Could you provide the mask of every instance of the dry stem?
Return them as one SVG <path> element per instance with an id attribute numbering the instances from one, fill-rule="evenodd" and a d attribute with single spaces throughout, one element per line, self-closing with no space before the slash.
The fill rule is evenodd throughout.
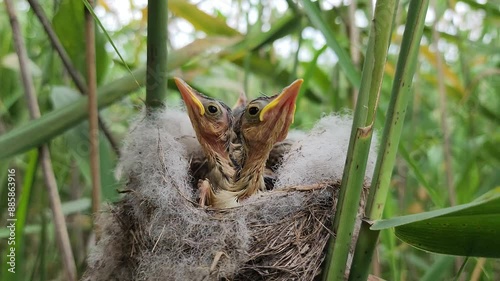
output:
<path id="1" fill-rule="evenodd" d="M 85 30 L 86 52 L 87 82 L 88 95 L 89 129 L 90 155 L 90 161 L 92 180 L 92 210 L 94 214 L 97 214 L 100 208 L 101 194 L 100 174 L 99 151 L 99 139 L 98 116 L 96 70 L 95 57 L 95 35 L 94 20 L 89 10 L 85 8 Z M 94 229 L 96 236 L 96 240 L 99 240 L 100 231 L 95 223 L 94 225 Z M 93 1 L 89 0 L 90 5 L 93 6 Z"/>
<path id="2" fill-rule="evenodd" d="M 69 56 L 62 45 L 52 27 L 49 20 L 37 0 L 28 0 L 32 9 L 42 25 L 53 47 L 58 54 L 66 70 L 81 94 L 86 95 L 88 91 L 83 78 L 73 65 Z M 119 145 L 106 125 L 99 115 L 98 122 L 99 120 L 99 126 L 108 140 L 113 150 L 119 158 L 120 154 Z"/>
<path id="3" fill-rule="evenodd" d="M 49 147 L 45 144 L 39 148 L 40 152 L 40 159 L 49 197 L 50 206 L 53 214 L 57 240 L 61 254 L 67 278 L 70 281 L 77 280 L 76 268 L 65 221 L 62 211 L 60 198 L 58 192 L 57 185 L 50 157 Z M 12 4 L 11 0 L 5 0 L 5 5 L 10 19 L 16 51 L 19 61 L 21 74 L 26 97 L 28 104 L 31 119 L 36 119 L 40 117 L 40 112 L 31 75 L 28 65 L 28 58 L 20 28 L 15 10 Z"/>

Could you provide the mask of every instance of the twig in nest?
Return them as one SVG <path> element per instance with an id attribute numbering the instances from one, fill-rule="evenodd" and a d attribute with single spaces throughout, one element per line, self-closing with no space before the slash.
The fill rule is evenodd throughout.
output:
<path id="1" fill-rule="evenodd" d="M 163 234 L 165 229 L 165 225 L 163 225 L 162 232 L 161 230 L 160 234 L 157 239 L 151 251 L 153 254 L 155 250 L 157 245 L 161 238 Z"/>
<path id="2" fill-rule="evenodd" d="M 215 255 L 210 267 L 210 273 L 214 272 L 219 261 L 223 255 L 227 257 L 225 258 L 229 258 L 229 257 L 225 252 L 219 251 L 218 250 Z"/>

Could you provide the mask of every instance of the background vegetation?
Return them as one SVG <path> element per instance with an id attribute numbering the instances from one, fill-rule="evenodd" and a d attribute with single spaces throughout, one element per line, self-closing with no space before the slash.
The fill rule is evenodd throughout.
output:
<path id="1" fill-rule="evenodd" d="M 415 213 L 468 202 L 500 185 L 500 39 L 500 9 L 493 1 L 432 1 L 427 17 L 410 101 L 384 217 Z M 372 10 L 371 1 L 358 1 L 354 9 L 350 1 L 319 1 L 324 17 L 336 40 L 356 69 L 349 71 L 308 18 L 302 6 L 295 1 L 205 1 L 169 0 L 169 77 L 180 76 L 204 93 L 233 104 L 242 90 L 253 99 L 262 93 L 273 94 L 297 78 L 305 78 L 304 91 L 299 97 L 294 129 L 309 130 L 322 115 L 352 109 L 356 98 L 356 89 L 352 78 L 361 68 L 367 43 Z M 144 1 L 123 1 L 99 0 L 95 10 L 123 58 L 122 62 L 102 31 L 96 27 L 97 77 L 99 90 L 117 92 L 100 114 L 116 141 L 123 140 L 129 123 L 142 109 L 145 97 L 144 89 L 138 89 L 138 83 L 143 82 L 146 59 L 146 34 L 147 12 Z M 26 207 L 18 209 L 17 216 L 26 220 L 18 238 L 23 240 L 18 255 L 18 280 L 66 280 L 63 273 L 42 173 L 37 164 L 37 150 L 25 151 L 0 161 L 0 218 L 6 222 L 6 192 L 7 168 L 16 168 L 18 193 Z M 85 270 L 85 258 L 93 242 L 88 135 L 88 125 L 78 117 L 73 123 L 62 126 L 70 129 L 50 140 L 51 156 L 79 275 Z M 16 1 L 15 5 L 28 53 L 42 115 L 58 113 L 76 102 L 79 94 L 28 2 Z M 397 240 L 390 230 L 382 232 L 371 273 L 389 280 L 435 280 L 452 278 L 458 271 L 452 259 L 419 251 Z M 0 24 L 0 135 L 27 125 L 29 119 L 8 17 L 1 16 Z M 77 70 L 85 76 L 85 53 L 83 1 L 46 1 L 41 5 Z M 376 128 L 380 128 L 384 122 L 406 17 L 408 1 L 400 1 L 383 81 Z M 101 158 L 100 163 L 103 201 L 114 201 L 119 198 L 117 191 L 121 186 L 112 176 L 118 157 L 106 137 L 101 136 L 100 146 Z M 466 265 L 462 276 L 468 280 L 499 280 L 500 262 L 493 260 L 472 258 Z M 178 106 L 182 101 L 170 80 L 167 105 Z M 11 280 L 5 269 L 6 244 L 3 239 L 0 248 L 2 263 L 1 280 Z M 29 140 L 38 138 L 51 129 L 40 127 L 39 133 L 26 136 Z M 61 126 L 70 119 L 59 117 L 52 126 Z M 128 83 L 112 83 L 123 76 Z M 2 227 L 0 237 L 5 238 L 9 233 Z M 6 15 L 5 6 L 0 4 L 0 15 Z M 0 149 L 4 154 L 12 148 L 4 145 Z M 77 111 L 64 116 L 77 116 Z"/>

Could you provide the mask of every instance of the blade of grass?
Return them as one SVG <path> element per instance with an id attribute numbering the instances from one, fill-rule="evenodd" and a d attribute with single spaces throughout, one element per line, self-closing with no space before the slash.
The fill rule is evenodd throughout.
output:
<path id="1" fill-rule="evenodd" d="M 92 7 L 88 1 L 89 0 L 82 0 L 84 4 L 87 9 L 92 15 L 92 16 L 98 25 L 113 48 L 114 52 L 119 56 L 121 62 L 126 68 L 136 83 L 139 88 L 140 84 L 138 80 L 135 76 L 133 71 L 130 69 L 128 65 L 124 60 L 121 54 L 111 38 L 109 34 L 95 13 Z"/>
<path id="2" fill-rule="evenodd" d="M 302 78 L 303 78 L 304 82 L 300 90 L 298 97 L 297 103 L 300 104 L 300 101 L 303 97 L 305 91 L 309 88 L 309 84 L 311 79 L 314 75 L 317 69 L 317 62 L 320 55 L 326 50 L 327 46 L 323 46 L 323 47 L 316 51 L 311 61 L 309 62 Z"/>
<path id="3" fill-rule="evenodd" d="M 68 201 L 61 204 L 61 208 L 62 212 L 65 216 L 73 215 L 73 214 L 85 212 L 89 212 L 91 207 L 91 200 L 88 198 L 82 198 L 72 201 Z M 24 230 L 25 235 L 38 233 L 43 230 L 43 226 L 40 222 L 40 224 L 35 224 L 25 225 Z M 10 234 L 8 229 L 2 228 L 4 229 L 0 229 L 0 239 L 8 238 L 9 234 Z M 43 214 L 50 217 L 51 209 L 45 209 Z M 53 227 L 53 221 L 47 221 L 46 223 L 49 228 Z"/>
<path id="4" fill-rule="evenodd" d="M 436 261 L 432 263 L 432 266 L 426 270 L 425 275 L 421 278 L 418 280 L 422 281 L 426 281 L 443 280 L 443 279 L 445 275 L 444 274 L 452 268 L 454 263 L 454 257 L 448 256 L 439 256 Z"/>
<path id="5" fill-rule="evenodd" d="M 455 277 L 454 280 L 455 281 L 461 280 L 460 279 L 460 277 L 464 270 L 467 263 L 469 259 L 469 257 L 466 257 L 462 263 L 460 267 L 458 272 L 457 272 Z"/>
<path id="6" fill-rule="evenodd" d="M 365 280 L 368 275 L 368 271 L 379 234 L 379 232 L 369 230 L 370 223 L 366 222 L 382 218 L 385 203 L 390 185 L 390 181 L 395 162 L 404 121 L 407 106 L 411 95 L 410 90 L 412 82 L 419 50 L 420 40 L 422 35 L 425 17 L 429 1 L 411 0 L 409 9 L 408 17 L 398 61 L 396 74 L 393 85 L 391 98 L 388 110 L 380 147 L 368 198 L 366 203 L 365 212 L 368 216 L 367 221 L 363 221 L 355 251 L 349 280 Z"/>
<path id="7" fill-rule="evenodd" d="M 22 260 L 19 258 L 27 258 L 23 255 L 24 251 L 24 244 L 26 220 L 28 215 L 28 206 L 30 201 L 31 193 L 32 188 L 35 181 L 37 168 L 38 166 L 39 154 L 37 149 L 32 149 L 28 154 L 28 165 L 25 171 L 21 193 L 19 196 L 18 203 L 16 211 L 16 246 L 16 257 L 18 257 L 18 261 L 21 265 L 20 268 L 22 268 Z M 22 280 L 24 276 L 23 275 L 27 268 L 25 268 L 18 271 L 19 277 L 16 273 L 17 280 Z"/>
<path id="8" fill-rule="evenodd" d="M 242 41 L 231 48 L 229 48 L 221 58 L 233 61 L 244 58 L 248 52 L 254 51 L 262 47 L 271 43 L 280 38 L 292 33 L 301 26 L 301 18 L 295 15 L 291 14 L 286 14 L 273 23 L 270 30 L 266 32 L 257 32 L 247 35 Z"/>
<path id="9" fill-rule="evenodd" d="M 420 184 L 425 188 L 431 199 L 434 205 L 442 207 L 444 204 L 444 200 L 436 188 L 432 185 L 431 185 L 422 172 L 422 170 L 413 158 L 414 157 L 410 156 L 408 150 L 403 143 L 399 148 L 400 155 L 406 162 L 410 166 L 411 170 L 415 175 Z"/>
<path id="10" fill-rule="evenodd" d="M 323 52 L 327 49 L 327 46 L 325 45 L 314 53 L 312 60 L 306 65 L 304 73 L 302 77 L 304 81 L 301 87 L 297 100 L 296 104 L 300 107 L 306 97 L 309 98 L 309 95 L 307 95 L 307 91 L 311 92 L 310 85 L 314 85 L 318 78 L 321 71 L 318 67 L 317 64 L 318 59 Z M 310 115 L 310 118 L 314 118 L 314 120 L 319 119 L 323 113 L 323 112 L 319 110 L 317 111 L 309 111 Z M 301 120 L 296 120 L 294 126 L 300 127 L 302 124 Z M 292 72 L 296 74 L 296 71 Z M 319 86 L 316 83 L 315 86 Z M 297 58 L 298 61 L 298 55 Z"/>
<path id="11" fill-rule="evenodd" d="M 371 26 L 367 52 L 362 74 L 361 85 L 354 115 L 346 163 L 343 174 L 337 210 L 333 219 L 333 231 L 338 237 L 330 237 L 324 268 L 323 280 L 340 280 L 345 279 L 345 272 L 357 215 L 364 180 L 367 161 L 378 102 L 392 30 L 394 19 L 399 1 L 395 0 L 379 0 L 376 5 L 374 19 Z"/>
<path id="12" fill-rule="evenodd" d="M 183 18 L 192 24 L 195 29 L 204 32 L 208 35 L 215 35 L 230 36 L 241 35 L 238 31 L 228 26 L 225 21 L 218 18 L 212 16 L 206 13 L 199 9 L 196 5 L 192 4 L 187 1 L 183 0 L 168 0 L 168 8 L 173 14 Z"/>
<path id="13" fill-rule="evenodd" d="M 314 3 L 309 0 L 303 0 L 302 2 L 306 13 L 309 19 L 314 26 L 321 31 L 326 40 L 327 44 L 336 54 L 338 58 L 338 62 L 340 66 L 346 75 L 349 81 L 357 88 L 359 88 L 361 81 L 360 76 L 348 54 L 340 45 L 335 38 L 334 34 L 325 21 L 321 12 L 319 8 L 316 3 Z"/>
<path id="14" fill-rule="evenodd" d="M 39 269 L 40 269 L 37 275 L 39 278 L 39 280 L 47 280 L 47 271 L 46 273 L 47 268 L 46 263 L 47 265 L 48 247 L 48 243 L 40 243 L 40 264 Z M 40 234 L 41 241 L 48 241 L 49 239 L 49 227 L 47 221 L 48 221 L 47 217 L 51 217 L 42 213 L 41 216 L 41 236 Z"/>
<path id="15" fill-rule="evenodd" d="M 252 72 L 262 78 L 267 79 L 271 83 L 277 84 L 281 88 L 280 81 L 290 81 L 290 79 L 293 79 L 293 74 L 285 69 L 277 69 L 274 64 L 270 61 L 266 59 L 262 58 L 254 54 L 250 54 L 249 67 Z M 305 89 L 304 97 L 305 96 L 312 101 L 318 103 L 324 102 L 324 98 L 320 92 L 311 90 L 304 87 L 300 87 Z M 231 62 L 241 67 L 244 67 L 244 58 L 239 58 Z M 311 77 L 312 81 L 308 82 L 311 84 L 317 81 L 315 77 Z"/>

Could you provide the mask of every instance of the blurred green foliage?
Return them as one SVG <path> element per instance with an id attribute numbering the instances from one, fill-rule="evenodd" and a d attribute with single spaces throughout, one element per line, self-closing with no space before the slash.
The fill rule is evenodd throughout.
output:
<path id="1" fill-rule="evenodd" d="M 444 57 L 444 80 L 446 88 L 446 122 L 450 128 L 453 184 L 457 203 L 466 203 L 500 185 L 500 38 L 498 30 L 500 14 L 493 4 L 468 0 L 440 2 L 437 12 L 431 9 L 428 15 L 413 87 L 413 97 L 408 110 L 384 217 L 410 214 L 450 206 L 443 152 L 443 134 L 440 116 L 436 54 Z M 297 78 L 306 77 L 304 92 L 298 100 L 294 129 L 309 130 L 322 115 L 353 109 L 355 89 L 319 31 L 309 22 L 301 5 L 294 1 L 205 1 L 169 0 L 169 50 L 177 50 L 186 46 L 193 54 L 187 62 L 169 72 L 169 76 L 180 76 L 202 92 L 232 105 L 242 90 L 252 99 L 262 94 L 273 94 Z M 23 251 L 18 257 L 18 280 L 63 280 L 43 178 L 39 168 L 31 181 L 25 175 L 33 172 L 33 155 L 28 152 L 0 161 L 0 219 L 6 222 L 6 188 L 7 168 L 16 168 L 19 194 L 25 187 L 30 193 L 29 200 L 24 231 Z M 84 270 L 89 241 L 92 237 L 86 124 L 82 123 L 50 141 L 52 161 L 65 208 L 74 252 L 80 275 Z M 74 97 L 74 86 L 27 2 L 17 1 L 16 6 L 31 63 L 41 111 L 45 114 L 62 107 Z M 372 272 L 388 280 L 422 280 L 451 279 L 457 272 L 449 258 L 420 252 L 397 240 L 392 232 L 387 230 L 382 233 Z M 96 11 L 129 67 L 135 69 L 145 65 L 147 8 L 127 0 L 120 9 L 109 0 L 99 0 Z M 0 45 L 0 136 L 29 122 L 12 39 L 12 33 L 4 6 L 0 5 Z M 349 13 L 348 4 L 340 1 L 321 1 L 323 17 L 339 46 L 351 59 L 353 47 L 361 56 L 360 62 L 353 62 L 355 68 L 361 69 L 368 39 L 368 27 L 372 11 L 368 1 L 359 1 L 355 14 Z M 42 4 L 57 33 L 79 71 L 85 74 L 83 31 L 81 23 L 83 4 L 77 1 L 47 1 Z M 144 104 L 145 92 L 141 89 L 101 111 L 101 115 L 117 139 L 122 140 L 127 132 L 130 120 L 136 116 Z M 384 121 L 406 14 L 407 1 L 401 1 L 386 67 L 376 126 L 379 130 Z M 101 32 L 97 32 L 98 76 L 99 86 L 130 74 Z M 117 200 L 116 189 L 120 187 L 111 174 L 118 160 L 103 137 L 101 143 L 101 166 L 104 200 Z M 469 259 L 462 274 L 468 280 L 498 280 L 500 276 L 500 262 L 493 260 Z M 170 90 L 166 101 L 169 106 L 181 106 L 180 98 L 173 84 L 169 83 Z M 0 241 L 0 259 L 5 266 L 5 240 Z M 359 40 L 353 40 L 348 30 L 352 25 L 359 33 Z M 441 40 L 433 43 L 432 26 L 437 27 Z M 0 280 L 13 280 L 1 266 Z M 6 238 L 2 228 L 0 236 Z"/>

